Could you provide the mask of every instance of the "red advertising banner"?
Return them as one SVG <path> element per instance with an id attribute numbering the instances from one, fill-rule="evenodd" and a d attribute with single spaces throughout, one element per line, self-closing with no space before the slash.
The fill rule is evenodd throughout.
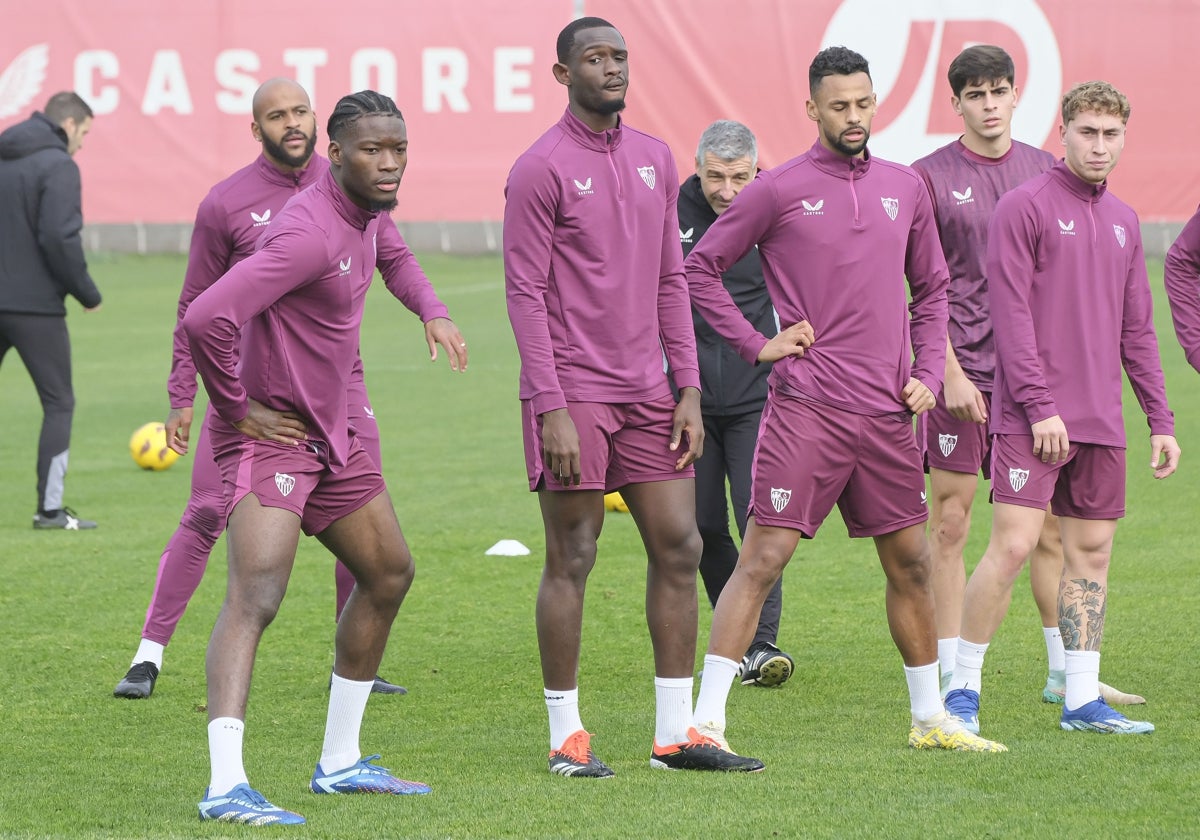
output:
<path id="1" fill-rule="evenodd" d="M 1178 90 L 1200 70 L 1194 35 L 1200 31 L 1200 1 L 1146 0 L 1135 7 L 1115 0 L 1011 0 L 990 4 L 951 0 L 751 0 L 738 4 L 714 0 L 440 0 L 436 3 L 361 1 L 345 8 L 303 0 L 200 0 L 187 4 L 152 3 L 147 0 L 49 0 L 33 5 L 4 0 L 0 33 L 0 129 L 28 116 L 55 91 L 74 88 L 93 106 L 98 117 L 78 159 L 84 176 L 85 218 L 89 223 L 188 222 L 207 188 L 258 154 L 249 130 L 251 94 L 260 82 L 275 75 L 297 79 L 311 92 L 320 121 L 345 92 L 371 87 L 395 97 L 409 122 L 410 158 L 397 217 L 409 221 L 469 221 L 502 217 L 504 182 L 513 159 L 562 113 L 567 93 L 551 77 L 556 34 L 577 10 L 607 18 L 621 29 L 631 50 L 628 122 L 667 140 L 686 176 L 701 129 L 716 118 L 747 122 L 760 139 L 762 165 L 776 165 L 809 147 L 816 133 L 805 115 L 808 62 L 823 45 L 844 44 L 868 57 L 880 103 L 870 147 L 881 156 L 907 163 L 958 135 L 944 74 L 950 59 L 967 43 L 998 42 L 1016 58 L 1021 96 L 1013 131 L 1018 138 L 1060 154 L 1058 104 L 1063 89 L 1078 81 L 1102 77 L 1124 90 L 1134 105 L 1126 151 L 1113 179 L 1114 190 L 1150 221 L 1186 219 L 1200 201 L 1200 165 L 1192 164 L 1186 144 L 1200 132 L 1200 111 L 1189 106 Z"/>

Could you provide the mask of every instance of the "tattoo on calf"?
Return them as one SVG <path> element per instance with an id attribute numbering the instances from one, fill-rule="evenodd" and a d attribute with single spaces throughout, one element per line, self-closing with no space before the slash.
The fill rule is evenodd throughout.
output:
<path id="1" fill-rule="evenodd" d="M 1084 579 L 1076 579 L 1061 584 L 1059 596 L 1059 625 L 1064 645 L 1067 650 L 1099 651 L 1103 633 L 1107 596 L 1107 588 L 1098 582 Z"/>

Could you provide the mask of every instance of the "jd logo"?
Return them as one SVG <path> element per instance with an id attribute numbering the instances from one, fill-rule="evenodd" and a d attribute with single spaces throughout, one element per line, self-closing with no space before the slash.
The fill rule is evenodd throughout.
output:
<path id="1" fill-rule="evenodd" d="M 1016 67 L 1021 106 L 1014 112 L 1013 133 L 1017 139 L 1040 147 L 1055 124 L 1062 84 L 1062 60 L 1054 32 L 1036 0 L 1009 0 L 1003 3 L 981 4 L 967 0 L 908 0 L 902 3 L 877 0 L 842 0 L 822 37 L 821 48 L 845 43 L 868 59 L 880 107 L 872 124 L 871 151 L 885 158 L 908 163 L 957 138 L 963 126 L 951 107 L 945 74 L 951 60 L 969 44 L 995 43 L 1010 52 Z M 871 26 L 863 27 L 863 20 L 871 20 Z"/>

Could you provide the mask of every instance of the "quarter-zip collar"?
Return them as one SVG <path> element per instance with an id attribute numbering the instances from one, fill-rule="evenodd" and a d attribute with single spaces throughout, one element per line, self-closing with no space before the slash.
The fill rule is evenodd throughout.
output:
<path id="1" fill-rule="evenodd" d="M 607 153 L 618 148 L 621 142 L 623 124 L 619 116 L 617 125 L 613 128 L 598 132 L 594 131 L 575 115 L 568 106 L 558 124 L 565 133 L 582 146 L 595 151 Z"/>
<path id="2" fill-rule="evenodd" d="M 809 151 L 809 157 L 820 170 L 834 176 L 848 180 L 858 180 L 866 175 L 871 165 L 871 153 L 865 149 L 863 158 L 855 157 L 849 157 L 831 150 L 824 146 L 818 138 Z"/>
<path id="3" fill-rule="evenodd" d="M 290 187 L 298 191 L 320 180 L 320 167 L 312 165 L 317 156 L 314 154 L 304 168 L 287 174 L 278 168 L 261 152 L 256 161 L 258 171 L 262 178 L 270 183 Z"/>
<path id="4" fill-rule="evenodd" d="M 1094 203 L 1100 200 L 1107 190 L 1107 180 L 1096 185 L 1085 181 L 1073 172 L 1067 165 L 1064 160 L 1059 160 L 1051 169 L 1052 176 L 1072 193 L 1084 201 Z"/>
<path id="5" fill-rule="evenodd" d="M 349 224 L 359 230 L 365 230 L 370 223 L 383 211 L 372 212 L 360 207 L 349 198 L 336 182 L 331 168 L 318 183 L 315 188 L 326 194 L 337 213 Z"/>

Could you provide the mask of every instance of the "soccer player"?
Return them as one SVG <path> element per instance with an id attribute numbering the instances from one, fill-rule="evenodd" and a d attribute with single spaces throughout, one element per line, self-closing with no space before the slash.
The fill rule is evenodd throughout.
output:
<path id="1" fill-rule="evenodd" d="M 295 81 L 274 78 L 260 85 L 253 98 L 251 133 L 263 150 L 256 160 L 213 187 L 197 211 L 187 269 L 179 303 L 168 392 L 171 406 L 166 424 L 168 443 L 182 454 L 188 450 L 197 375 L 181 323 L 190 303 L 235 264 L 252 254 L 262 234 L 292 196 L 323 178 L 329 163 L 314 152 L 318 134 L 308 93 Z M 149 698 L 162 669 L 164 650 L 203 576 L 212 548 L 226 526 L 220 473 L 213 459 L 206 425 L 200 425 L 195 447 L 190 498 L 181 520 L 162 553 L 140 643 L 129 669 L 113 691 L 115 696 L 133 699 Z M 360 361 L 348 383 L 347 402 L 351 427 L 376 465 L 381 463 L 378 427 L 368 399 Z M 405 287 L 404 271 L 421 271 L 402 241 L 388 230 L 380 243 L 385 283 L 400 290 Z M 339 617 L 354 585 L 354 576 L 340 562 L 335 565 L 336 613 Z M 376 693 L 406 693 L 404 689 L 377 676 L 373 689 Z M 417 312 L 425 319 L 445 314 L 436 306 L 431 312 Z"/>
<path id="2" fill-rule="evenodd" d="M 698 729 L 723 743 L 728 693 L 764 600 L 803 537 L 811 538 L 837 503 L 851 537 L 872 537 L 887 579 L 886 600 L 889 627 L 904 664 L 911 709 L 910 747 L 1002 752 L 1003 745 L 974 736 L 944 710 L 939 690 L 923 473 L 911 416 L 932 409 L 944 370 L 947 271 L 927 190 L 913 169 L 872 157 L 867 148 L 876 100 L 867 60 L 843 46 L 819 52 L 810 65 L 807 114 L 817 125 L 818 139 L 807 152 L 758 176 L 720 216 L 684 262 L 692 300 L 707 322 L 749 362 L 775 362 L 754 458 L 749 523 L 737 565 L 717 603 L 694 719 Z M 769 294 L 786 329 L 769 340 L 744 317 L 721 282 L 721 275 L 757 242 Z M 798 340 L 805 319 L 816 338 Z"/>
<path id="3" fill-rule="evenodd" d="M 70 341 L 66 321 L 65 297 L 70 293 L 89 313 L 101 307 L 102 296 L 89 275 L 80 236 L 82 224 L 80 171 L 73 159 L 92 125 L 93 111 L 77 93 L 66 91 L 52 95 L 43 109 L 0 133 L 0 303 L 0 363 L 12 347 L 24 363 L 37 392 L 44 413 L 37 450 L 37 506 L 32 522 L 35 529 L 93 530 L 97 522 L 80 517 L 63 503 L 75 399 L 72 385 Z"/>
<path id="4" fill-rule="evenodd" d="M 930 539 L 933 568 L 932 582 L 937 610 L 938 650 L 943 694 L 948 690 L 955 662 L 966 578 L 963 558 L 979 471 L 990 480 L 990 440 L 987 427 L 995 369 L 995 346 L 988 306 L 985 263 L 988 221 L 1000 195 L 1054 165 L 1054 155 L 1012 139 L 1011 124 L 1018 97 L 1013 60 L 1005 50 L 993 45 L 970 45 L 951 62 L 948 72 L 952 106 L 963 121 L 963 136 L 912 164 L 929 187 L 951 280 L 948 295 L 949 324 L 945 377 L 935 408 L 922 416 L 926 457 L 930 481 Z M 1041 617 L 1048 658 L 1048 676 L 1041 695 L 1045 702 L 1061 703 L 1064 695 L 1064 648 L 1057 622 L 1057 596 L 1062 567 L 1061 544 L 1055 517 L 1048 512 L 1041 537 L 1031 556 L 1031 586 Z M 1145 702 L 1101 683 L 1101 691 L 1108 702 Z"/>
<path id="5" fill-rule="evenodd" d="M 370 90 L 342 97 L 328 120 L 330 172 L 289 201 L 265 234 L 258 251 L 232 268 L 190 304 L 181 322 L 214 411 L 207 426 L 223 481 L 228 512 L 228 586 L 206 656 L 211 780 L 199 809 L 201 818 L 258 824 L 304 822 L 300 815 L 275 807 L 249 785 L 242 762 L 244 720 L 257 644 L 284 596 L 301 530 L 316 537 L 348 566 L 357 581 L 337 625 L 334 665 L 324 743 L 310 786 L 315 793 L 426 793 L 428 786 L 401 780 L 360 754 L 358 730 L 395 615 L 412 581 L 413 563 L 380 471 L 350 427 L 345 391 L 328 385 L 349 381 L 358 362 L 359 329 L 366 295 L 377 261 L 378 244 L 395 228 L 389 217 L 407 161 L 407 134 L 402 114 L 391 99 Z M 467 365 L 465 341 L 444 313 L 425 321 L 426 338 L 447 351 L 455 370 Z M 441 308 L 423 274 L 412 272 L 402 298 L 427 314 Z"/>
<path id="6" fill-rule="evenodd" d="M 1200 208 L 1182 230 L 1166 254 L 1164 270 L 1164 282 L 1170 306 L 1176 334 L 1190 364 L 1200 372 Z"/>
<path id="7" fill-rule="evenodd" d="M 739 535 L 744 539 L 750 494 L 750 467 L 768 387 L 769 364 L 754 365 L 744 360 L 693 310 L 701 386 L 701 409 L 705 432 L 705 457 L 696 461 L 696 521 L 704 545 L 699 568 L 707 595 L 713 607 L 738 560 L 738 549 L 730 533 L 726 484 L 727 479 Z M 700 137 L 695 160 L 695 172 L 680 186 L 678 208 L 680 238 L 685 257 L 757 172 L 757 141 L 749 128 L 738 122 L 722 119 L 708 126 Z M 741 680 L 744 685 L 777 686 L 789 679 L 795 662 L 776 646 L 782 607 L 782 580 L 773 585 L 763 606 L 755 635 L 741 662 Z M 722 275 L 722 281 L 744 315 L 759 332 L 769 336 L 778 332 L 778 323 L 765 285 L 758 249 L 753 247 Z"/>
<path id="8" fill-rule="evenodd" d="M 546 558 L 537 600 L 536 621 L 550 731 L 549 770 L 559 775 L 596 778 L 614 774 L 594 753 L 580 716 L 578 686 L 584 593 L 604 518 L 604 492 L 619 489 L 642 534 L 648 558 L 646 610 L 655 663 L 656 723 L 650 763 L 653 768 L 758 771 L 762 763 L 729 754 L 691 727 L 691 705 L 698 612 L 696 582 L 701 547 L 696 525 L 692 461 L 700 455 L 703 439 L 697 360 L 677 231 L 675 163 L 666 144 L 621 122 L 628 82 L 628 49 L 620 33 L 606 20 L 586 16 L 567 25 L 558 36 L 554 78 L 567 89 L 568 106 L 561 119 L 516 160 L 507 180 L 503 246 L 508 311 L 522 363 L 519 388 L 529 488 L 538 494 L 546 536 Z M 664 366 L 664 352 L 681 395 L 676 404 Z"/>
<path id="9" fill-rule="evenodd" d="M 1063 96 L 1060 135 L 1065 147 L 1065 160 L 1000 197 L 990 221 L 986 268 L 996 351 L 996 375 L 991 416 L 993 439 L 993 525 L 987 549 L 965 589 L 960 640 L 946 707 L 978 731 L 981 676 L 985 653 L 1007 610 L 1013 584 L 1042 529 L 1048 503 L 1058 515 L 1064 558 L 1058 601 L 1058 621 L 1065 649 L 1065 696 L 1060 724 L 1063 729 L 1126 734 L 1152 732 L 1153 724 L 1126 719 L 1101 698 L 1098 678 L 1113 538 L 1125 504 L 1125 437 L 1122 410 L 1122 366 L 1150 423 L 1151 470 L 1159 480 L 1175 472 L 1180 455 L 1164 387 L 1138 219 L 1134 211 L 1107 190 L 1107 177 L 1120 160 L 1130 108 L 1127 98 L 1107 82 L 1089 82 L 1074 87 Z"/>

